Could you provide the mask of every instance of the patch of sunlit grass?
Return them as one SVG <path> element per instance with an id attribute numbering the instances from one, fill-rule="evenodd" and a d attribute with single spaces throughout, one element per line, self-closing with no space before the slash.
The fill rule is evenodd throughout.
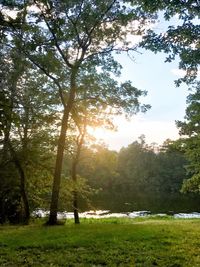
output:
<path id="1" fill-rule="evenodd" d="M 183 266 L 200 266 L 200 241 L 199 237 L 200 229 L 200 220 L 186 220 L 174 219 L 170 218 L 147 218 L 129 219 L 125 218 L 93 219 L 82 219 L 80 225 L 74 225 L 72 220 L 68 220 L 64 226 L 46 227 L 39 223 L 35 223 L 28 226 L 0 226 L 0 266 L 7 266 L 11 267 L 18 266 L 100 266 L 137 266 L 135 267 L 168 266 L 174 267 Z"/>

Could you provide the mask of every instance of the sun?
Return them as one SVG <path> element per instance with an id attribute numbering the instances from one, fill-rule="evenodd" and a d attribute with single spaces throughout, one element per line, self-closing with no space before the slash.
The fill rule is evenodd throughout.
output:
<path id="1" fill-rule="evenodd" d="M 107 137 L 109 136 L 112 131 L 106 129 L 101 127 L 88 127 L 88 131 L 89 135 L 90 135 L 96 139 L 96 141 L 106 141 Z"/>

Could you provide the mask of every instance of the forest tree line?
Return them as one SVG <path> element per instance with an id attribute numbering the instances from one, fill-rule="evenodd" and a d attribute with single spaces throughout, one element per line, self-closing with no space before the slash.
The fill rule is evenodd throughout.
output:
<path id="1" fill-rule="evenodd" d="M 89 202 L 81 200 L 84 203 L 89 203 L 93 209 L 108 209 L 114 212 L 118 212 L 138 210 L 147 210 L 158 213 L 162 212 L 166 213 L 183 212 L 199 211 L 200 198 L 198 194 L 188 193 L 186 194 L 183 187 L 183 182 L 189 177 L 186 170 L 188 163 L 184 153 L 177 149 L 176 142 L 166 141 L 159 149 L 145 143 L 143 136 L 139 141 L 135 141 L 127 147 L 123 148 L 118 152 L 110 150 L 104 146 L 100 145 L 87 149 L 83 149 L 79 169 L 79 173 L 81 177 L 87 177 L 88 186 L 96 190 L 89 196 Z M 87 209 L 83 204 L 82 210 Z"/>
<path id="2" fill-rule="evenodd" d="M 109 210 L 113 212 L 129 212 L 135 210 L 147 210 L 156 213 L 166 213 L 199 211 L 200 203 L 200 195 L 192 193 L 184 193 L 184 189 L 183 182 L 188 180 L 188 175 L 186 169 L 189 163 L 184 153 L 177 149 L 176 142 L 168 140 L 159 148 L 146 144 L 143 136 L 137 141 L 135 141 L 126 147 L 122 148 L 119 152 L 110 150 L 104 144 L 94 144 L 90 146 L 84 146 L 81 151 L 80 160 L 78 167 L 78 178 L 77 187 L 79 212 L 87 210 L 99 210 L 97 209 Z M 52 175 L 51 168 L 56 154 L 47 152 L 39 150 L 32 155 L 34 159 L 28 158 L 32 164 L 32 168 L 29 166 L 25 169 L 27 177 L 26 186 L 27 194 L 31 212 L 38 208 L 48 210 L 51 193 Z M 1 196 L 1 215 L 5 215 L 4 219 L 8 219 L 12 222 L 19 222 L 21 214 L 21 201 L 19 172 L 14 161 L 11 159 L 1 170 L 2 179 Z M 73 158 L 69 152 L 65 155 L 61 187 L 61 193 L 59 203 L 59 211 L 73 211 L 73 182 L 71 178 L 71 165 Z M 20 162 L 23 155 L 22 151 L 17 151 Z M 38 169 L 38 160 L 42 166 Z M 36 150 L 35 143 L 34 150 Z"/>

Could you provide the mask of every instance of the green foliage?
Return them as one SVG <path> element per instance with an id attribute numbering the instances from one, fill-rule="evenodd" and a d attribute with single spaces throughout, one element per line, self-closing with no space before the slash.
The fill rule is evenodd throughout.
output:
<path id="1" fill-rule="evenodd" d="M 80 204 L 78 207 L 79 211 L 86 208 L 90 208 L 91 206 L 90 200 L 92 195 L 96 193 L 96 190 L 91 187 L 88 183 L 87 179 L 84 178 L 77 175 L 77 180 L 75 181 L 72 180 L 71 177 L 62 177 L 60 194 L 59 203 L 59 209 L 60 211 L 64 211 L 68 210 L 73 211 L 73 192 L 76 191 L 78 196 L 78 201 Z"/>
<path id="2" fill-rule="evenodd" d="M 199 174 L 195 174 L 191 177 L 193 178 L 188 179 L 183 181 L 183 183 L 181 191 L 184 193 L 192 192 L 196 193 L 200 193 L 200 174 L 198 173 Z"/>
<path id="3" fill-rule="evenodd" d="M 167 141 L 160 150 L 155 152 L 153 147 L 146 145 L 144 138 L 131 144 L 126 148 L 122 148 L 119 153 L 112 151 L 102 146 L 94 146 L 90 148 L 83 148 L 80 158 L 78 173 L 87 179 L 89 185 L 94 189 L 98 190 L 98 194 L 90 196 L 91 202 L 96 209 L 103 209 L 120 212 L 136 210 L 149 210 L 154 212 L 185 211 L 199 210 L 199 198 L 191 194 L 186 196 L 180 193 L 183 180 L 187 178 L 185 167 L 188 163 L 185 158 L 184 154 L 177 149 L 173 142 Z M 83 206 L 85 210 L 88 207 Z"/>
<path id="4" fill-rule="evenodd" d="M 44 77 L 30 65 L 16 47 L 10 47 L 3 43 L 1 51 L 2 55 L 1 59 L 3 67 L 1 70 L 2 77 L 0 91 L 0 106 L 1 122 L 0 127 L 1 134 L 0 138 L 1 146 L 0 150 L 1 180 L 2 185 L 0 190 L 2 195 L 1 202 L 1 212 L 5 221 L 7 212 L 4 206 L 11 206 L 13 219 L 11 220 L 8 213 L 8 220 L 14 221 L 14 217 L 18 210 L 23 210 L 23 203 L 21 193 L 23 187 L 26 191 L 27 197 L 29 201 L 31 211 L 42 203 L 43 207 L 45 197 L 50 190 L 52 177 L 52 161 L 55 158 L 53 154 L 55 137 L 51 134 L 56 132 L 51 125 L 57 118 L 54 108 L 58 103 L 56 99 L 56 95 L 52 93 L 53 88 L 49 81 Z M 45 206 L 47 206 L 47 201 L 45 201 Z M 9 62 L 9 66 L 5 63 Z"/>
<path id="5" fill-rule="evenodd" d="M 197 76 L 198 67 L 200 63 L 200 49 L 199 45 L 200 27 L 198 23 L 199 15 L 199 3 L 196 1 L 175 1 L 154 1 L 154 4 L 152 5 L 151 1 L 140 1 L 142 6 L 143 7 L 151 12 L 155 12 L 162 11 L 160 15 L 161 19 L 163 15 L 163 18 L 169 22 L 169 26 L 165 32 L 159 32 L 155 30 L 149 30 L 143 41 L 142 40 L 141 46 L 152 51 L 156 53 L 162 51 L 168 54 L 168 57 L 166 58 L 166 62 L 171 62 L 178 56 L 180 60 L 179 63 L 179 68 L 185 70 L 186 74 L 184 78 L 181 78 L 175 82 L 178 86 L 182 82 L 192 83 Z M 173 19 L 175 19 L 175 16 L 179 16 L 178 17 L 177 25 L 172 25 L 174 24 Z"/>
<path id="6" fill-rule="evenodd" d="M 134 142 L 126 148 L 122 149 L 119 154 L 119 165 L 118 170 L 120 175 L 120 179 L 118 179 L 118 195 L 122 191 L 126 197 L 123 197 L 125 203 L 130 203 L 132 209 L 145 209 L 158 212 L 161 211 L 178 210 L 183 208 L 179 206 L 183 199 L 180 195 L 179 192 L 183 180 L 185 176 L 185 172 L 184 165 L 187 163 L 184 157 L 179 151 L 171 151 L 168 145 L 165 150 L 155 153 L 154 150 L 143 142 L 140 143 Z"/>
<path id="7" fill-rule="evenodd" d="M 177 120 L 177 125 L 180 130 L 180 134 L 185 135 L 191 136 L 195 136 L 199 134 L 200 132 L 200 127 L 199 123 L 200 119 L 200 102 L 199 104 L 200 98 L 200 82 L 197 82 L 191 89 L 191 91 L 187 98 L 187 103 L 188 105 L 186 109 L 185 120 L 184 122 L 178 121 Z"/>
<path id="8" fill-rule="evenodd" d="M 181 136 L 182 135 L 186 137 L 177 141 L 177 145 L 180 150 L 184 152 L 188 160 L 187 169 L 188 175 L 188 179 L 184 181 L 182 188 L 182 192 L 192 192 L 199 193 L 199 188 L 200 184 L 199 177 L 200 170 L 199 163 L 200 158 L 199 154 L 200 150 L 200 134 L 199 121 L 200 117 L 199 113 L 200 103 L 199 104 L 200 96 L 200 82 L 196 82 L 196 87 L 193 87 L 193 91 L 189 95 L 187 99 L 188 105 L 186 109 L 185 121 L 181 122 L 182 121 L 177 121 L 177 125 L 179 128 Z"/>

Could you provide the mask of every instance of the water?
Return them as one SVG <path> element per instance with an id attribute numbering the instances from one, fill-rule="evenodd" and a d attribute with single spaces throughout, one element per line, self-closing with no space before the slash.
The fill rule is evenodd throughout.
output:
<path id="1" fill-rule="evenodd" d="M 151 216 L 155 217 L 158 216 L 163 217 L 168 215 L 164 213 L 153 214 L 152 215 L 150 211 L 136 211 L 124 213 L 112 213 L 108 210 L 98 210 L 96 211 L 88 211 L 79 213 L 79 217 L 82 218 L 91 218 L 95 219 L 106 218 L 131 218 L 146 217 Z M 175 218 L 182 218 L 186 219 L 195 218 L 200 218 L 200 213 L 196 212 L 191 212 L 193 213 L 179 213 L 172 215 Z M 32 214 L 33 217 L 42 218 L 46 217 L 49 215 L 49 211 L 47 211 L 40 209 L 36 209 Z M 74 218 L 74 216 L 73 212 L 58 212 L 57 216 L 59 220 L 60 219 L 70 219 Z"/>
<path id="2" fill-rule="evenodd" d="M 184 213 L 174 214 L 174 218 L 182 218 L 187 219 L 190 218 L 188 219 L 193 218 L 191 219 L 196 218 L 200 218 L 200 213 L 196 212 L 192 212 L 194 213 Z"/>

